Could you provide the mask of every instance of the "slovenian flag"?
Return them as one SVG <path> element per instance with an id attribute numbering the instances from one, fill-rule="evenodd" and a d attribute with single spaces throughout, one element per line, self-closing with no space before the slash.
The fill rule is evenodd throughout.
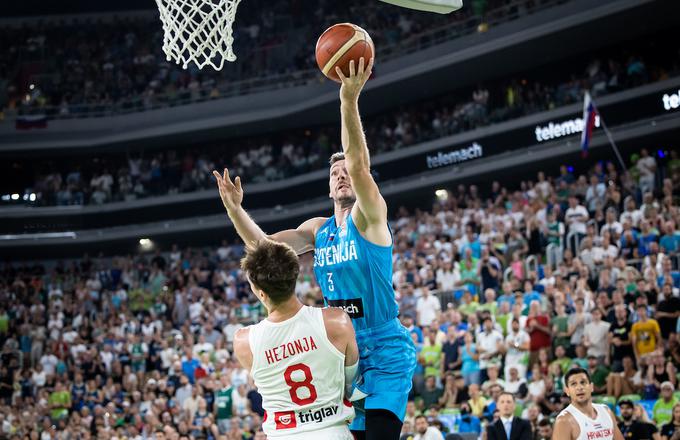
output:
<path id="1" fill-rule="evenodd" d="M 584 124 L 582 133 L 581 142 L 582 156 L 586 157 L 588 153 L 588 148 L 591 138 L 593 129 L 595 126 L 597 111 L 591 98 L 589 92 L 586 92 L 584 97 L 583 118 L 583 124 Z"/>

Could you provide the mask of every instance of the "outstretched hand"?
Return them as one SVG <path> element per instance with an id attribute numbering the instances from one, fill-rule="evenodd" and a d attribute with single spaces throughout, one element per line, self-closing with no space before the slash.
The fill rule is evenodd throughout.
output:
<path id="1" fill-rule="evenodd" d="M 218 171 L 214 170 L 213 173 L 216 179 L 221 199 L 227 211 L 232 211 L 240 206 L 243 199 L 243 192 L 240 177 L 236 177 L 233 182 L 231 181 L 227 167 L 225 168 L 222 176 Z"/>
<path id="2" fill-rule="evenodd" d="M 355 67 L 355 61 L 350 59 L 349 68 L 349 77 L 345 76 L 340 68 L 336 66 L 336 72 L 341 81 L 340 96 L 342 101 L 347 102 L 355 102 L 357 101 L 361 91 L 372 73 L 373 62 L 373 58 L 370 59 L 367 66 L 365 66 L 365 59 L 361 57 L 358 64 L 358 71 Z"/>

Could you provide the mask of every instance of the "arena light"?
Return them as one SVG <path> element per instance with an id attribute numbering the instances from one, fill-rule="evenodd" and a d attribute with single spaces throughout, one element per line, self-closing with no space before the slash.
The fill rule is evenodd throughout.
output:
<path id="1" fill-rule="evenodd" d="M 29 88 L 30 90 L 34 90 L 35 89 L 35 85 L 34 84 L 30 84 Z"/>
<path id="2" fill-rule="evenodd" d="M 19 200 L 20 196 L 18 193 L 15 193 L 11 195 L 11 199 L 14 200 Z"/>
<path id="3" fill-rule="evenodd" d="M 143 250 L 148 250 L 152 248 L 153 246 L 153 241 L 148 238 L 142 238 L 138 241 L 140 245 Z"/>
<path id="4" fill-rule="evenodd" d="M 36 200 L 36 198 L 37 198 L 35 193 L 31 193 L 29 197 L 29 200 L 32 202 Z"/>
<path id="5" fill-rule="evenodd" d="M 435 192 L 436 197 L 441 201 L 444 201 L 448 199 L 448 191 L 445 189 L 437 189 Z"/>

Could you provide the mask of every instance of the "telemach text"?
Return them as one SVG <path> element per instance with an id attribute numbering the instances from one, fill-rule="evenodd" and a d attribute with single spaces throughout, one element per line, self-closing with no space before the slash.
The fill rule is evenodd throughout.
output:
<path id="1" fill-rule="evenodd" d="M 434 156 L 427 155 L 426 159 L 427 165 L 430 169 L 454 164 L 482 157 L 483 155 L 483 149 L 481 145 L 475 142 L 471 146 L 448 152 L 439 152 Z"/>

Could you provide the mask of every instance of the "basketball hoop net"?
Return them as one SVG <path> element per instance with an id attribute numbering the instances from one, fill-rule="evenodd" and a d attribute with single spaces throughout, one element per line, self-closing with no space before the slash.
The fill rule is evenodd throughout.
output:
<path id="1" fill-rule="evenodd" d="M 233 39 L 232 32 L 232 26 L 235 18 L 237 7 L 241 0 L 155 0 L 159 10 L 164 32 L 163 50 L 168 61 L 173 61 L 186 69 L 189 63 L 193 62 L 201 69 L 208 64 L 218 71 L 223 68 L 225 60 L 231 62 L 237 60 L 232 48 Z"/>

